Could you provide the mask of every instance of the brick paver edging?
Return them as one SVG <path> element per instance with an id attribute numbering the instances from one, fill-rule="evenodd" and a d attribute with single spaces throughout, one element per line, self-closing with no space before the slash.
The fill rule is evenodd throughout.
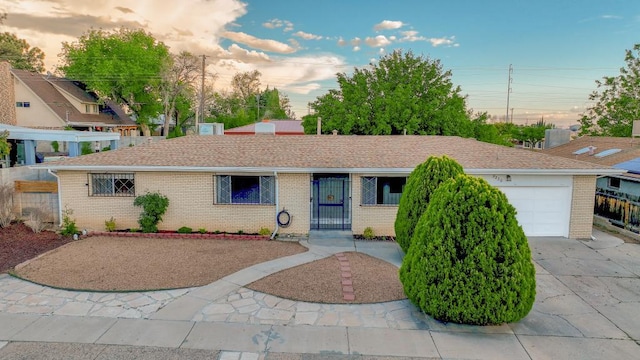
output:
<path id="1" fill-rule="evenodd" d="M 192 239 L 213 239 L 236 240 L 269 240 L 271 236 L 265 235 L 234 234 L 190 233 L 192 234 L 176 233 L 152 233 L 130 232 L 103 232 L 95 231 L 89 233 L 88 236 L 127 237 L 149 238 Z"/>
<path id="2" fill-rule="evenodd" d="M 343 294 L 343 299 L 347 301 L 351 301 L 355 300 L 355 295 L 353 285 L 351 270 L 349 262 L 347 258 L 344 253 L 337 253 L 335 255 L 338 260 L 340 264 L 341 276 L 341 282 Z"/>

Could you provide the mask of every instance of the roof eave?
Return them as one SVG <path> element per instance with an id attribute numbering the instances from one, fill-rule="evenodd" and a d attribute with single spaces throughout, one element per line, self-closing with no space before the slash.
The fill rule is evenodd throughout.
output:
<path id="1" fill-rule="evenodd" d="M 46 167 L 51 170 L 76 171 L 110 171 L 163 172 L 198 172 L 227 173 L 307 173 L 345 173 L 368 174 L 408 174 L 412 172 L 414 168 L 304 168 L 282 167 L 200 167 L 178 166 L 132 166 L 112 165 L 108 166 L 88 165 L 66 165 L 62 163 L 48 165 L 42 164 L 37 167 Z M 610 168 L 603 168 L 601 169 L 464 169 L 465 173 L 472 175 L 492 175 L 494 174 L 525 175 L 619 175 L 627 172 L 625 170 Z"/>

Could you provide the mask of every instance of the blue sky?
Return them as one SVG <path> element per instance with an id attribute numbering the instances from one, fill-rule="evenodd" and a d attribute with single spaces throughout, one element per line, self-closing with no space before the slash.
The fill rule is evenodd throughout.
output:
<path id="1" fill-rule="evenodd" d="M 236 71 L 260 70 L 262 74 L 262 84 L 277 87 L 288 95 L 299 118 L 307 113 L 307 103 L 336 86 L 335 77 L 336 72 L 351 72 L 354 67 L 363 67 L 394 49 L 410 50 L 417 54 L 440 60 L 444 68 L 452 71 L 454 82 L 468 98 L 468 107 L 476 111 L 486 111 L 498 121 L 506 116 L 509 64 L 513 67 L 509 108 L 513 108 L 513 118 L 516 123 L 534 122 L 542 118 L 559 126 L 574 124 L 589 103 L 588 94 L 597 88 L 594 81 L 608 75 L 616 75 L 624 62 L 624 51 L 640 41 L 640 0 L 581 1 L 455 1 L 438 2 L 410 0 L 382 1 L 376 0 L 362 1 L 224 0 L 140 1 L 106 0 L 89 8 L 84 0 L 4 0 L 0 7 L 10 14 L 1 31 L 11 31 L 46 51 L 48 68 L 54 68 L 61 41 L 73 41 L 91 26 L 106 28 L 122 26 L 144 28 L 176 51 L 185 50 L 208 56 L 209 70 L 217 74 L 216 87 L 223 89 Z"/>

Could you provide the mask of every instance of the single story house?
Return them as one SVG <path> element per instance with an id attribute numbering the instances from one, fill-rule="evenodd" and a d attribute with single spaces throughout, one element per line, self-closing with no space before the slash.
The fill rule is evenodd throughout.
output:
<path id="1" fill-rule="evenodd" d="M 138 228 L 137 219 L 142 209 L 133 206 L 134 197 L 149 192 L 159 192 L 170 198 L 170 204 L 159 229 L 175 230 L 183 226 L 207 230 L 256 232 L 264 227 L 274 230 L 278 221 L 278 234 L 304 234 L 313 229 L 345 229 L 357 234 L 370 226 L 377 235 L 394 235 L 394 224 L 400 196 L 407 177 L 414 168 L 431 156 L 447 155 L 460 163 L 468 174 L 479 176 L 501 189 L 518 211 L 517 218 L 528 236 L 560 236 L 574 238 L 589 238 L 591 234 L 596 176 L 617 175 L 624 171 L 606 166 L 490 144 L 471 139 L 448 136 L 352 136 L 332 135 L 276 136 L 270 135 L 236 136 L 217 135 L 210 136 L 190 135 L 164 141 L 83 156 L 42 165 L 58 176 L 61 209 L 71 209 L 78 226 L 90 230 L 104 230 L 104 221 L 114 217 L 118 228 Z"/>
<path id="2" fill-rule="evenodd" d="M 595 198 L 596 196 L 595 214 L 606 218 L 616 225 L 628 227 L 636 232 L 640 231 L 640 139 L 629 137 L 600 137 L 584 136 L 554 148 L 543 150 L 544 153 L 588 162 L 596 164 L 609 166 L 626 171 L 619 174 L 611 174 L 599 177 L 596 182 Z"/>

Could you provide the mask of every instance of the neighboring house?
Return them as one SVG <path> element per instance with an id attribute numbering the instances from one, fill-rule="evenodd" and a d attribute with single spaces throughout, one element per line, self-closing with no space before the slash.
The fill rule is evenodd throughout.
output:
<path id="1" fill-rule="evenodd" d="M 636 232 L 640 231 L 640 138 L 599 137 L 583 136 L 565 144 L 544 151 L 544 153 L 608 166 L 627 171 L 623 173 L 599 177 L 596 182 L 595 203 L 595 214 L 607 218 L 615 225 L 625 227 Z"/>
<path id="2" fill-rule="evenodd" d="M 446 155 L 458 161 L 468 174 L 479 176 L 504 191 L 518 212 L 518 220 L 528 236 L 561 236 L 575 238 L 591 237 L 596 176 L 621 174 L 621 170 L 603 166 L 455 137 L 433 136 L 347 136 L 328 135 L 280 136 L 259 135 L 251 136 L 208 136 L 190 135 L 155 143 L 94 154 L 43 165 L 58 176 L 61 208 L 70 208 L 80 228 L 104 230 L 104 221 L 114 217 L 120 229 L 139 227 L 137 220 L 141 210 L 133 205 L 134 196 L 157 191 L 170 198 L 170 205 L 159 228 L 175 230 L 183 226 L 210 230 L 255 232 L 264 227 L 274 230 L 277 218 L 286 224 L 287 216 L 276 217 L 284 209 L 290 216 L 290 224 L 279 229 L 279 233 L 307 233 L 313 229 L 342 229 L 360 233 L 370 226 L 377 235 L 393 235 L 398 203 L 406 178 L 415 167 L 431 156 Z"/>
<path id="3" fill-rule="evenodd" d="M 137 124 L 115 103 L 108 101 L 101 103 L 95 94 L 87 91 L 85 86 L 79 82 L 63 78 L 10 68 L 5 65 L 0 67 L 0 87 L 12 89 L 13 96 L 0 98 L 2 108 L 10 106 L 14 107 L 15 121 L 2 121 L 6 124 L 32 128 L 47 129 L 61 129 L 72 128 L 76 130 L 115 132 L 124 136 L 133 135 L 137 132 Z"/>
<path id="4" fill-rule="evenodd" d="M 273 125 L 272 129 L 267 128 L 262 130 L 262 132 L 270 132 L 276 135 L 304 135 L 304 130 L 302 126 L 302 121 L 296 120 L 264 120 L 260 123 L 256 123 L 234 128 L 225 130 L 225 135 L 254 135 L 257 131 L 261 133 L 260 124 L 271 124 Z M 259 129 L 255 129 L 257 125 Z"/>

